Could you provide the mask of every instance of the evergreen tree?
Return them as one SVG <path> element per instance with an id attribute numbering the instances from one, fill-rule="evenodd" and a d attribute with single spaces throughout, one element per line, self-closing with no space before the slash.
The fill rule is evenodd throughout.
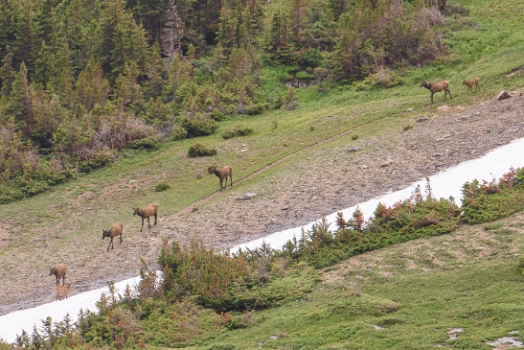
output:
<path id="1" fill-rule="evenodd" d="M 0 0 L 0 58 L 3 58 L 7 53 L 7 47 L 13 43 L 14 39 L 14 29 L 13 27 L 14 23 L 14 19 L 12 2 L 9 2 L 9 0 Z"/>
<path id="2" fill-rule="evenodd" d="M 35 52 L 38 48 L 37 43 L 37 32 L 34 24 L 33 11 L 33 0 L 20 0 L 17 10 L 15 40 L 13 44 L 13 51 L 15 54 L 13 59 L 14 63 L 14 67 L 18 67 L 23 62 L 25 62 L 26 67 L 31 73 L 32 71 L 34 62 Z"/>
<path id="3" fill-rule="evenodd" d="M 1 89 L 0 91 L 0 95 L 4 97 L 9 97 L 11 90 L 11 86 L 15 78 L 15 73 L 12 66 L 12 55 L 10 46 L 6 46 L 6 54 L 1 62 L 0 75 L 0 85 Z"/>
<path id="4" fill-rule="evenodd" d="M 51 81 L 51 77 L 55 76 L 54 63 L 52 55 L 45 41 L 42 41 L 41 47 L 36 59 L 34 71 L 35 70 L 33 82 L 40 84 L 44 87 Z"/>
<path id="5" fill-rule="evenodd" d="M 161 56 L 160 44 L 157 42 L 155 42 L 152 48 L 149 60 L 148 60 L 146 73 L 147 77 L 145 84 L 143 84 L 143 88 L 146 98 L 150 97 L 156 100 L 156 98 L 160 96 L 163 88 L 163 83 L 164 69 L 163 62 Z"/>
<path id="6" fill-rule="evenodd" d="M 84 71 L 81 72 L 76 83 L 76 93 L 78 101 L 89 113 L 97 104 L 101 106 L 103 105 L 107 98 L 110 90 L 110 86 L 108 80 L 104 78 L 101 65 L 91 58 Z"/>
<path id="7" fill-rule="evenodd" d="M 28 79 L 27 75 L 28 71 L 23 61 L 19 71 L 16 75 L 12 85 L 12 88 L 7 105 L 7 113 L 13 116 L 15 120 L 17 130 L 21 130 L 26 137 L 31 137 L 33 129 L 33 120 L 32 101 Z"/>

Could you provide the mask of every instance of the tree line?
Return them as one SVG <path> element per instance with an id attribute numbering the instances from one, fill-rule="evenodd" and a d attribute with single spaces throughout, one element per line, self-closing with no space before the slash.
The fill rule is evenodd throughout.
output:
<path id="1" fill-rule="evenodd" d="M 254 115 L 285 105 L 292 96 L 283 89 L 267 98 L 264 89 L 271 89 L 263 78 L 263 72 L 280 65 L 295 71 L 303 70 L 322 77 L 330 84 L 348 83 L 367 78 L 379 85 L 390 86 L 400 82 L 391 69 L 427 63 L 445 51 L 441 25 L 449 7 L 444 0 L 281 0 L 269 3 L 252 0 L 40 0 L 0 0 L 0 204 L 40 192 L 75 175 L 79 171 L 87 172 L 112 162 L 122 148 L 154 148 L 162 141 L 202 136 L 215 132 L 220 121 L 234 114 Z"/>

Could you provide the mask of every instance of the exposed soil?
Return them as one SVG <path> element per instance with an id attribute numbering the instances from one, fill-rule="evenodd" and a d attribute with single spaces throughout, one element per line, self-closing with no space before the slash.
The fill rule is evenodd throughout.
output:
<path id="1" fill-rule="evenodd" d="M 510 93 L 511 98 L 503 101 L 488 101 L 466 110 L 459 107 L 433 113 L 428 106 L 427 116 L 411 123 L 414 128 L 403 130 L 390 130 L 377 137 L 352 141 L 350 145 L 334 148 L 328 146 L 328 140 L 302 151 L 307 157 L 293 164 L 293 177 L 277 175 L 258 185 L 250 185 L 247 178 L 234 183 L 235 188 L 242 186 L 244 195 L 231 195 L 217 204 L 218 192 L 171 216 L 160 216 L 157 226 L 147 229 L 147 221 L 143 233 L 125 237 L 121 250 L 117 242 L 113 251 L 87 250 L 82 255 L 70 253 L 68 275 L 74 284 L 71 295 L 106 285 L 108 280 L 118 281 L 136 275 L 142 265 L 140 258 L 151 268 L 155 268 L 156 260 L 164 238 L 186 242 L 196 235 L 209 246 L 223 248 L 250 241 L 284 229 L 308 223 L 326 213 L 332 213 L 393 190 L 403 188 L 414 182 L 467 160 L 479 157 L 491 150 L 524 136 L 524 99 L 522 91 Z M 32 274 L 13 276 L 1 276 L 0 315 L 54 300 L 54 277 L 41 273 L 47 266 Z M 78 220 L 89 220 L 89 203 L 92 193 L 85 191 L 69 204 L 79 208 L 75 215 Z M 137 191 L 137 185 L 124 179 L 121 183 L 114 183 L 104 191 L 108 198 L 114 198 L 116 191 Z M 0 223 L 0 250 L 10 246 L 16 238 L 6 223 Z M 55 256 L 45 251 L 54 241 L 51 233 L 45 237 L 29 238 L 42 241 L 42 256 Z M 34 264 L 21 247 L 13 252 L 19 264 Z M 516 166 L 524 166 L 524 156 L 518 154 L 521 164 Z M 81 249 L 73 242 L 70 250 Z M 264 174 L 265 168 L 251 177 Z M 379 166 L 390 159 L 389 166 Z M 281 161 L 271 165 L 276 168 Z M 7 259 L 5 264 L 15 264 Z M 348 132 L 337 137 L 349 136 Z M 233 193 L 228 186 L 226 193 Z"/>

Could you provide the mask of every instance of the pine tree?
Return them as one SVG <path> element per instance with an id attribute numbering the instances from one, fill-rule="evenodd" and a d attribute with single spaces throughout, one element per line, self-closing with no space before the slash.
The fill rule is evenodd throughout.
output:
<path id="1" fill-rule="evenodd" d="M 27 76 L 28 71 L 23 61 L 13 83 L 11 92 L 7 106 L 7 113 L 13 116 L 16 122 L 17 130 L 21 130 L 26 137 L 31 137 L 33 129 L 33 120 L 32 101 L 29 84 Z"/>
<path id="2" fill-rule="evenodd" d="M 0 73 L 0 85 L 1 89 L 0 92 L 1 96 L 6 97 L 10 95 L 12 84 L 15 78 L 15 73 L 12 66 L 12 54 L 10 46 L 6 46 L 6 54 L 1 62 Z"/>
<path id="3" fill-rule="evenodd" d="M 31 73 L 32 71 L 34 62 L 35 52 L 38 48 L 36 35 L 36 29 L 34 25 L 33 10 L 33 0 L 20 0 L 17 12 L 15 41 L 13 44 L 13 52 L 16 54 L 13 56 L 14 66 L 16 67 L 23 62 L 25 62 L 26 67 Z"/>
<path id="4" fill-rule="evenodd" d="M 81 72 L 76 83 L 76 94 L 79 101 L 87 111 L 91 111 L 96 105 L 103 105 L 107 98 L 110 90 L 110 86 L 108 80 L 104 78 L 101 65 L 91 58 L 84 71 Z"/>
<path id="5" fill-rule="evenodd" d="M 3 58 L 7 53 L 7 47 L 13 43 L 14 39 L 14 31 L 13 24 L 14 26 L 13 11 L 13 4 L 8 0 L 0 0 L 0 58 Z"/>
<path id="6" fill-rule="evenodd" d="M 147 97 L 151 97 L 156 100 L 156 98 L 160 96 L 163 88 L 163 76 L 165 75 L 163 63 L 161 56 L 160 44 L 157 42 L 155 42 L 152 48 L 150 56 L 148 61 L 146 74 L 148 78 L 143 86 L 144 92 Z"/>
<path id="7" fill-rule="evenodd" d="M 51 53 L 45 41 L 42 41 L 41 47 L 36 59 L 35 64 L 34 73 L 34 77 L 33 82 L 41 84 L 45 88 L 50 81 L 51 77 L 55 76 L 54 61 Z"/>

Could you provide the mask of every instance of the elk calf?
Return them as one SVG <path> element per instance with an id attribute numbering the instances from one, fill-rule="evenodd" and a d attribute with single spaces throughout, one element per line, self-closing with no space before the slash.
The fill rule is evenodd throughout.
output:
<path id="1" fill-rule="evenodd" d="M 220 181 L 220 185 L 221 189 L 225 189 L 227 187 L 228 175 L 230 179 L 230 185 L 232 188 L 232 167 L 230 166 L 225 166 L 221 169 L 217 171 L 216 166 L 212 166 L 208 168 L 208 173 L 213 173 L 218 177 Z M 225 178 L 225 184 L 223 187 L 222 185 Z"/>
<path id="2" fill-rule="evenodd" d="M 109 230 L 103 230 L 102 237 L 103 240 L 106 237 L 110 237 L 110 241 L 107 248 L 107 252 L 109 249 L 110 244 L 113 250 L 114 249 L 113 240 L 114 238 L 119 236 L 120 238 L 120 244 L 122 243 L 123 225 L 121 222 L 117 222 L 110 227 Z"/>
<path id="3" fill-rule="evenodd" d="M 430 99 L 431 97 L 431 102 L 434 103 L 433 98 L 434 93 L 440 92 L 443 91 L 445 92 L 444 101 L 445 101 L 447 93 L 448 94 L 452 100 L 452 97 L 450 92 L 448 88 L 450 82 L 446 81 L 442 81 L 430 83 L 425 83 L 427 82 L 423 79 L 419 87 L 424 87 L 430 90 L 431 94 Z"/>
<path id="4" fill-rule="evenodd" d="M 150 216 L 154 216 L 155 219 L 154 224 L 155 226 L 157 223 L 158 204 L 156 203 L 150 203 L 150 204 L 142 209 L 141 210 L 138 206 L 137 209 L 133 208 L 134 212 L 133 215 L 137 215 L 141 217 L 142 219 L 142 226 L 140 232 L 142 232 L 143 231 L 144 221 L 147 217 L 148 225 L 149 230 L 150 228 Z"/>
<path id="5" fill-rule="evenodd" d="M 65 296 L 66 300 L 68 298 L 68 294 L 71 288 L 72 284 L 70 283 L 66 286 L 56 286 L 56 300 L 60 300 L 64 299 Z"/>
<path id="6" fill-rule="evenodd" d="M 65 277 L 67 268 L 65 264 L 60 264 L 55 267 L 50 267 L 50 271 L 49 275 L 55 275 L 56 280 L 56 284 L 58 287 L 61 278 L 62 278 L 63 286 L 65 283 Z"/>
<path id="7" fill-rule="evenodd" d="M 479 79 L 475 77 L 469 80 L 464 80 L 462 84 L 468 86 L 468 92 L 473 92 L 472 89 L 472 88 L 474 85 L 476 89 L 475 92 L 480 91 Z"/>

